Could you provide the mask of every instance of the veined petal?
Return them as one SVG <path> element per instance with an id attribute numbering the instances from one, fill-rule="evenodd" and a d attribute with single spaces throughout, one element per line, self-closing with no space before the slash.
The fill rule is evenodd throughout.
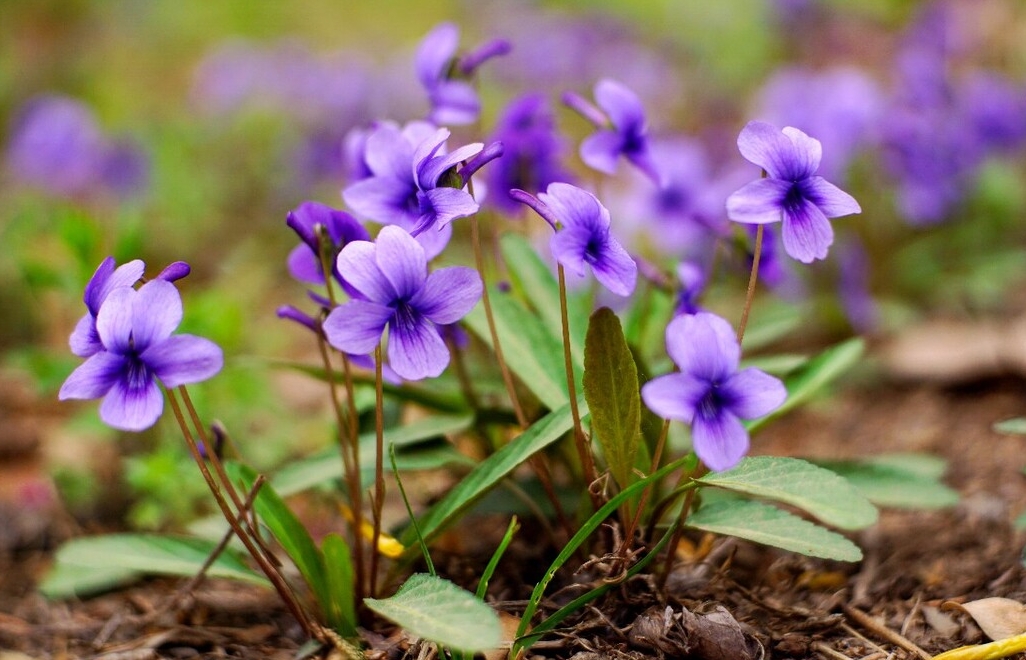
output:
<path id="1" fill-rule="evenodd" d="M 695 416 L 698 404 L 708 392 L 709 384 L 686 373 L 671 373 L 649 380 L 641 389 L 641 396 L 646 406 L 653 412 L 663 418 L 691 423 Z"/>
<path id="2" fill-rule="evenodd" d="M 320 264 L 311 249 L 304 243 L 299 243 L 290 253 L 287 259 L 287 267 L 291 275 L 298 281 L 313 284 L 325 284 Z"/>
<path id="3" fill-rule="evenodd" d="M 133 308 L 138 292 L 129 286 L 116 288 L 109 293 L 100 309 L 96 322 L 97 331 L 103 345 L 107 350 L 123 354 L 132 349 Z"/>
<path id="4" fill-rule="evenodd" d="M 104 349 L 96 328 L 95 319 L 91 314 L 87 313 L 78 322 L 69 339 L 69 345 L 73 354 L 79 357 L 88 357 Z"/>
<path id="5" fill-rule="evenodd" d="M 429 190 L 436 187 L 439 179 L 444 172 L 458 164 L 475 156 L 483 150 L 483 143 L 473 143 L 459 148 L 450 153 L 428 159 L 418 166 L 418 182 L 422 190 Z"/>
<path id="6" fill-rule="evenodd" d="M 143 275 L 145 266 L 143 261 L 136 259 L 115 268 L 116 263 L 113 257 L 107 257 L 99 266 L 91 278 L 85 289 L 84 296 L 84 301 L 91 314 L 95 317 L 98 313 L 100 307 L 111 290 L 123 286 L 133 286 Z"/>
<path id="7" fill-rule="evenodd" d="M 726 411 L 719 411 L 719 414 L 707 417 L 696 416 L 692 428 L 692 439 L 695 452 L 705 465 L 714 471 L 722 471 L 734 467 L 749 450 L 749 435 L 738 418 Z"/>
<path id="8" fill-rule="evenodd" d="M 806 181 L 803 186 L 803 192 L 807 199 L 817 206 L 827 218 L 833 218 L 857 213 L 861 213 L 861 208 L 857 201 L 849 194 L 821 177 L 815 176 Z"/>
<path id="9" fill-rule="evenodd" d="M 352 300 L 331 311 L 323 323 L 323 329 L 329 344 L 346 353 L 365 355 L 373 352 L 379 342 L 388 322 L 396 312 L 393 308 L 373 302 L 360 300 Z"/>
<path id="10" fill-rule="evenodd" d="M 379 267 L 376 258 L 377 247 L 374 243 L 367 241 L 355 241 L 345 246 L 340 252 L 336 261 L 337 269 L 342 278 L 352 287 L 369 300 L 384 305 L 388 305 L 396 299 L 397 293 Z"/>
<path id="11" fill-rule="evenodd" d="M 430 114 L 430 118 L 435 124 L 448 126 L 463 125 L 473 123 L 478 118 L 481 108 L 481 103 L 477 92 L 471 84 L 462 80 L 443 80 L 431 91 L 430 98 L 433 107 Z"/>
<path id="12" fill-rule="evenodd" d="M 743 157 L 766 171 L 771 178 L 794 180 L 793 176 L 801 167 L 794 143 L 778 128 L 766 122 L 751 121 L 740 132 L 737 143 L 739 150 Z M 802 178 L 809 175 L 806 173 Z"/>
<path id="13" fill-rule="evenodd" d="M 444 154 L 444 146 L 446 141 L 450 135 L 450 131 L 445 128 L 438 128 L 432 135 L 420 143 L 415 149 L 412 161 L 412 168 L 413 178 L 416 186 L 421 189 L 426 188 L 419 175 L 424 164 L 437 155 L 440 151 Z"/>
<path id="14" fill-rule="evenodd" d="M 832 227 L 828 219 L 818 207 L 809 200 L 804 201 L 785 214 L 782 229 L 783 244 L 787 254 L 800 262 L 807 263 L 826 257 L 834 236 Z"/>
<path id="15" fill-rule="evenodd" d="M 128 361 L 123 355 L 106 351 L 101 351 L 96 353 L 75 369 L 64 382 L 58 394 L 59 400 L 76 399 L 92 399 L 105 396 L 127 367 Z"/>
<path id="16" fill-rule="evenodd" d="M 546 192 L 538 194 L 538 199 L 549 208 L 552 214 L 564 227 L 577 226 L 589 228 L 606 228 L 610 224 L 608 212 L 595 196 L 588 192 L 571 184 L 557 182 L 549 185 Z"/>
<path id="17" fill-rule="evenodd" d="M 803 179 L 813 175 L 818 170 L 822 156 L 822 146 L 819 140 L 809 136 L 799 129 L 792 127 L 784 127 L 781 132 L 794 144 L 795 164 L 795 169 L 792 173 L 795 180 Z"/>
<path id="18" fill-rule="evenodd" d="M 391 225 L 385 227 L 379 232 L 376 243 L 376 261 L 379 269 L 391 285 L 400 299 L 407 299 L 413 295 L 423 286 L 427 276 L 427 261 L 424 250 L 411 235 L 400 227 Z"/>
<path id="19" fill-rule="evenodd" d="M 223 365 L 223 352 L 214 342 L 207 339 L 186 334 L 173 336 L 152 346 L 140 354 L 139 359 L 143 361 L 166 387 L 171 388 L 186 384 L 196 383 L 209 379 L 220 371 Z"/>
<path id="20" fill-rule="evenodd" d="M 414 149 L 398 127 L 390 124 L 380 124 L 367 138 L 364 150 L 364 161 L 368 168 L 374 175 L 400 179 L 409 178 L 410 167 L 413 160 Z"/>
<path id="21" fill-rule="evenodd" d="M 407 171 L 405 180 L 393 177 L 377 176 L 360 180 L 344 189 L 342 195 L 346 204 L 358 214 L 366 218 L 385 224 L 408 222 L 415 219 L 416 199 L 416 185 Z"/>
<path id="22" fill-rule="evenodd" d="M 755 419 L 766 415 L 780 407 L 787 398 L 787 392 L 781 380 L 754 368 L 746 368 L 733 375 L 721 385 L 723 399 L 728 402 L 727 408 L 740 419 Z"/>
<path id="23" fill-rule="evenodd" d="M 444 371 L 450 360 L 449 352 L 436 327 L 413 309 L 408 309 L 406 314 L 398 313 L 389 324 L 388 356 L 390 366 L 401 377 L 408 380 L 418 380 L 428 377 L 436 377 Z"/>
<path id="24" fill-rule="evenodd" d="M 149 347 L 170 337 L 181 322 L 183 314 L 183 308 L 180 295 L 176 287 L 167 281 L 155 279 L 148 282 L 137 290 L 132 309 L 132 334 L 135 350 L 141 353 Z"/>
<path id="25" fill-rule="evenodd" d="M 634 92 L 620 83 L 609 79 L 605 79 L 598 82 L 595 87 L 594 94 L 596 102 L 609 118 L 611 123 L 621 132 L 637 127 L 643 128 L 645 123 L 644 110 L 640 100 Z"/>
<path id="26" fill-rule="evenodd" d="M 738 222 L 753 224 L 766 224 L 783 220 L 783 209 L 784 201 L 788 191 L 793 184 L 780 179 L 765 178 L 750 182 L 729 196 L 726 202 L 726 210 L 729 219 Z"/>
<path id="27" fill-rule="evenodd" d="M 600 172 L 610 175 L 615 174 L 617 170 L 618 158 L 622 152 L 623 144 L 622 136 L 616 131 L 603 129 L 592 134 L 583 140 L 580 146 L 579 154 L 583 162 L 590 167 Z"/>
<path id="28" fill-rule="evenodd" d="M 555 233 L 550 240 L 550 247 L 556 261 L 569 271 L 578 276 L 584 276 L 587 272 L 585 256 L 592 234 L 591 228 L 571 225 Z"/>
<path id="29" fill-rule="evenodd" d="M 612 236 L 608 236 L 598 259 L 591 264 L 596 279 L 611 292 L 620 296 L 629 296 L 635 289 L 637 277 L 637 264 L 624 248 Z"/>
<path id="30" fill-rule="evenodd" d="M 409 304 L 429 320 L 440 325 L 455 323 L 471 311 L 482 295 L 482 282 L 478 272 L 471 268 L 455 266 L 440 269 L 431 273 L 420 290 L 410 299 Z"/>
<path id="31" fill-rule="evenodd" d="M 682 372 L 710 382 L 718 382 L 730 377 L 737 370 L 740 354 L 740 349 L 734 331 L 726 321 L 712 313 L 702 312 L 697 314 L 680 316 L 673 319 L 666 327 L 666 343 L 667 353 Z"/>
<path id="32" fill-rule="evenodd" d="M 429 190 L 424 194 L 429 202 L 434 216 L 432 224 L 436 227 L 446 225 L 456 219 L 469 216 L 477 213 L 480 207 L 471 195 L 465 191 L 457 188 L 442 187 Z"/>
<path id="33" fill-rule="evenodd" d="M 153 378 L 148 378 L 140 382 L 134 382 L 128 379 L 118 380 L 104 398 L 99 410 L 101 419 L 111 427 L 127 431 L 140 431 L 151 427 L 160 416 L 163 406 L 163 394 Z"/>
<path id="34" fill-rule="evenodd" d="M 446 68 L 457 51 L 459 39 L 459 30 L 455 24 L 446 22 L 438 25 L 423 38 L 418 47 L 415 57 L 415 66 L 418 79 L 424 87 L 430 89 L 442 78 Z"/>

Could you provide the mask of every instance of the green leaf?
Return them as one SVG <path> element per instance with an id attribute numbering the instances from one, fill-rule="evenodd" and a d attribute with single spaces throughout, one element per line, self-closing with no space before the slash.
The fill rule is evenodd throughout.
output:
<path id="1" fill-rule="evenodd" d="M 481 462 L 446 494 L 443 498 L 427 511 L 419 523 L 421 533 L 426 540 L 430 539 L 503 479 L 509 475 L 535 453 L 556 441 L 572 428 L 573 423 L 569 403 L 533 423 L 528 429 Z M 412 529 L 407 529 L 403 536 L 402 544 L 408 547 L 416 540 Z M 579 400 L 580 413 L 583 417 L 588 411 L 586 401 Z"/>
<path id="2" fill-rule="evenodd" d="M 686 526 L 709 532 L 737 537 L 814 557 L 852 562 L 862 560 L 862 551 L 847 538 L 780 509 L 760 502 L 739 499 L 713 502 L 701 507 L 686 519 Z"/>
<path id="3" fill-rule="evenodd" d="M 1020 417 L 1001 421 L 993 425 L 993 429 L 997 432 L 1007 434 L 1026 435 L 1026 417 Z"/>
<path id="4" fill-rule="evenodd" d="M 804 510 L 825 523 L 844 529 L 860 529 L 875 523 L 878 516 L 876 508 L 849 482 L 831 471 L 797 458 L 759 456 L 744 458 L 737 467 L 724 472 L 712 473 L 696 480 L 705 485 L 720 487 L 731 491 L 783 502 Z"/>
<path id="5" fill-rule="evenodd" d="M 188 577 L 196 575 L 216 547 L 218 543 L 196 539 L 145 534 L 117 534 L 75 539 L 63 545 L 56 554 L 54 567 L 39 586 L 42 593 L 52 599 L 89 595 L 128 583 L 144 575 L 166 575 Z M 247 566 L 235 552 L 226 549 L 213 563 L 207 573 L 211 576 L 234 579 L 269 587 L 268 581 L 259 573 Z"/>
<path id="6" fill-rule="evenodd" d="M 280 469 L 270 481 L 274 488 L 281 496 L 288 496 L 343 476 L 343 463 L 337 447 L 332 447 L 313 456 L 289 464 Z M 385 429 L 385 449 L 393 445 L 398 448 L 407 447 L 449 434 L 463 431 L 473 423 L 473 414 L 433 415 L 406 425 Z M 361 469 L 372 469 L 374 465 L 375 431 L 370 431 L 359 436 Z M 399 454 L 397 458 L 400 469 L 418 469 L 418 458 L 411 453 L 411 465 L 404 461 L 404 454 Z M 454 450 L 441 456 L 435 454 L 435 461 L 447 458 L 453 462 L 462 460 Z M 436 467 L 436 462 L 426 464 L 430 467 Z"/>
<path id="7" fill-rule="evenodd" d="M 641 407 L 637 369 L 631 352 L 624 337 L 618 316 L 609 309 L 604 307 L 596 311 L 590 318 L 585 345 L 584 393 L 590 407 L 592 432 L 601 446 L 607 463 L 614 478 L 622 489 L 629 485 L 641 437 Z"/>
<path id="8" fill-rule="evenodd" d="M 325 569 L 327 600 L 323 605 L 329 626 L 345 638 L 353 638 L 357 636 L 356 623 L 355 595 L 354 588 L 356 578 L 349 546 L 341 536 L 332 532 L 323 539 L 321 547 Z"/>
<path id="9" fill-rule="evenodd" d="M 492 609 L 469 592 L 444 579 L 424 574 L 413 574 L 392 597 L 384 599 L 366 598 L 364 602 L 369 609 L 399 625 L 412 634 L 451 649 L 469 652 L 485 651 L 498 647 L 501 640 L 501 626 L 497 615 Z"/>
<path id="10" fill-rule="evenodd" d="M 327 586 L 323 556 L 314 543 L 309 533 L 270 484 L 264 483 L 254 501 L 253 507 L 260 520 L 269 530 L 298 569 L 321 607 L 326 609 L 331 601 Z M 226 463 L 225 467 L 234 484 L 241 484 L 243 493 L 248 493 L 256 479 L 256 472 L 247 466 L 236 463 Z"/>
<path id="11" fill-rule="evenodd" d="M 494 288 L 490 288 L 490 300 L 498 336 L 506 363 L 511 370 L 547 409 L 554 410 L 568 403 L 569 399 L 567 392 L 562 343 L 542 322 L 539 318 L 511 295 Z M 469 328 L 487 345 L 492 347 L 492 340 L 483 304 L 475 307 L 464 319 Z"/>
<path id="12" fill-rule="evenodd" d="M 811 359 L 801 367 L 783 380 L 789 396 L 782 406 L 768 416 L 746 423 L 746 427 L 751 431 L 761 426 L 767 421 L 801 405 L 809 400 L 821 390 L 859 362 L 865 350 L 865 341 L 860 338 L 853 338 L 825 350 Z"/>
<path id="13" fill-rule="evenodd" d="M 881 506 L 912 509 L 936 509 L 952 506 L 958 503 L 960 494 L 938 481 L 944 470 L 944 462 L 940 458 L 941 471 L 936 473 L 933 468 L 933 460 L 920 461 L 915 459 L 935 459 L 935 457 L 902 454 L 897 456 L 886 456 L 866 460 L 838 462 L 824 462 L 820 464 L 845 478 L 873 503 Z"/>

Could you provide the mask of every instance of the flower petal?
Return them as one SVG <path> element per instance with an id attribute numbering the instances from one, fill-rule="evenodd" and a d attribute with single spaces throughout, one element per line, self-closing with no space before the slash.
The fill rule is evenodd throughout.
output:
<path id="1" fill-rule="evenodd" d="M 409 304 L 416 309 L 425 317 L 436 324 L 443 325 L 455 323 L 471 311 L 482 295 L 482 281 L 477 271 L 471 268 L 455 266 L 440 269 L 431 273 L 420 290 L 410 299 Z"/>
<path id="2" fill-rule="evenodd" d="M 822 157 L 822 146 L 819 140 L 809 136 L 799 129 L 792 127 L 784 127 L 781 132 L 793 143 L 794 148 L 796 168 L 792 175 L 797 179 L 802 179 L 810 177 L 818 170 Z"/>
<path id="3" fill-rule="evenodd" d="M 671 373 L 652 379 L 641 388 L 641 396 L 646 406 L 653 412 L 663 418 L 691 423 L 695 416 L 698 404 L 709 390 L 709 384 L 684 373 Z"/>
<path id="4" fill-rule="evenodd" d="M 292 277 L 301 282 L 313 284 L 324 284 L 324 279 L 320 265 L 312 250 L 304 243 L 299 243 L 290 253 L 287 259 L 287 267 Z"/>
<path id="5" fill-rule="evenodd" d="M 615 131 L 602 129 L 592 134 L 583 140 L 579 149 L 579 154 L 583 162 L 590 167 L 600 172 L 610 175 L 616 174 L 618 159 L 623 147 L 623 140 L 621 135 Z"/>
<path id="6" fill-rule="evenodd" d="M 727 406 L 731 412 L 741 419 L 755 419 L 766 415 L 780 407 L 787 398 L 787 392 L 781 380 L 755 368 L 746 368 L 735 374 L 722 384 L 721 398 L 728 402 Z"/>
<path id="7" fill-rule="evenodd" d="M 801 160 L 796 152 L 796 146 L 780 129 L 766 122 L 751 121 L 740 132 L 737 143 L 739 150 L 744 158 L 764 169 L 771 178 L 794 180 L 793 175 L 800 170 Z M 808 172 L 800 178 L 804 178 L 812 173 Z"/>
<path id="8" fill-rule="evenodd" d="M 456 219 L 466 217 L 478 212 L 480 206 L 468 192 L 456 188 L 443 187 L 433 189 L 423 193 L 431 210 L 423 214 L 411 233 L 418 233 L 429 228 L 437 229 L 446 225 Z"/>
<path id="9" fill-rule="evenodd" d="M 857 201 L 849 194 L 821 177 L 815 176 L 805 182 L 803 186 L 803 192 L 807 198 L 821 210 L 826 217 L 833 218 L 857 213 L 861 213 L 861 208 Z"/>
<path id="10" fill-rule="evenodd" d="M 427 260 L 423 248 L 409 233 L 399 227 L 393 225 L 382 228 L 378 235 L 376 243 L 376 262 L 381 272 L 391 285 L 400 299 L 407 299 L 413 295 L 423 286 L 427 276 Z"/>
<path id="11" fill-rule="evenodd" d="M 720 410 L 718 414 L 706 417 L 696 416 L 692 428 L 692 439 L 695 452 L 705 465 L 714 471 L 722 471 L 734 467 L 749 450 L 749 436 L 739 419 L 729 412 Z"/>
<path id="12" fill-rule="evenodd" d="M 96 323 L 97 332 L 103 345 L 107 350 L 123 354 L 132 349 L 133 308 L 138 292 L 130 287 L 125 286 L 112 290 L 107 296 L 97 316 Z"/>
<path id="13" fill-rule="evenodd" d="M 484 147 L 483 143 L 473 143 L 459 148 L 448 154 L 431 157 L 418 165 L 417 181 L 421 189 L 428 190 L 435 188 L 442 174 L 459 163 L 471 159 L 482 151 Z"/>
<path id="14" fill-rule="evenodd" d="M 819 208 L 810 201 L 806 200 L 785 214 L 782 229 L 782 236 L 785 252 L 794 259 L 804 263 L 810 263 L 817 259 L 822 259 L 826 257 L 834 235 L 831 223 Z"/>
<path id="15" fill-rule="evenodd" d="M 376 257 L 377 245 L 368 241 L 354 241 L 345 246 L 340 252 L 336 261 L 337 270 L 341 276 L 349 285 L 363 296 L 372 301 L 383 305 L 387 305 L 394 301 L 397 296 L 396 292 L 378 266 Z"/>
<path id="16" fill-rule="evenodd" d="M 459 41 L 459 29 L 455 24 L 446 22 L 440 24 L 434 28 L 423 38 L 418 47 L 415 57 L 415 66 L 418 79 L 425 88 L 431 89 L 442 77 L 450 61 L 456 53 Z"/>
<path id="17" fill-rule="evenodd" d="M 360 300 L 352 300 L 331 311 L 323 323 L 323 329 L 329 344 L 346 353 L 365 355 L 373 352 L 380 340 L 386 326 L 395 313 L 393 308 L 373 302 Z"/>
<path id="18" fill-rule="evenodd" d="M 538 198 L 542 203 L 549 207 L 552 215 L 564 226 L 577 225 L 587 227 L 608 227 L 610 223 L 608 210 L 603 206 L 594 195 L 576 186 L 561 182 L 557 182 L 549 185 L 545 193 L 539 193 Z"/>
<path id="19" fill-rule="evenodd" d="M 183 308 L 180 295 L 176 287 L 167 281 L 156 279 L 148 282 L 138 289 L 132 308 L 132 336 L 135 350 L 141 353 L 149 347 L 170 337 L 181 322 L 183 314 Z"/>
<path id="20" fill-rule="evenodd" d="M 76 326 L 69 339 L 69 345 L 73 354 L 79 357 L 89 357 L 103 349 L 103 345 L 96 329 L 96 320 L 92 315 L 87 313 L 77 322 Z"/>
<path id="21" fill-rule="evenodd" d="M 91 278 L 85 289 L 84 296 L 84 301 L 91 314 L 95 317 L 109 292 L 115 288 L 123 286 L 133 286 L 143 275 L 145 266 L 143 261 L 136 259 L 115 268 L 116 263 L 113 257 L 107 257 L 99 266 Z"/>
<path id="22" fill-rule="evenodd" d="M 645 123 L 645 116 L 643 107 L 639 98 L 634 92 L 622 84 L 611 79 L 605 79 L 598 82 L 593 90 L 596 102 L 609 118 L 611 124 L 621 132 L 643 128 Z"/>
<path id="23" fill-rule="evenodd" d="M 396 316 L 389 324 L 388 356 L 390 367 L 401 377 L 408 380 L 417 380 L 440 375 L 448 365 L 450 357 L 449 352 L 436 327 L 413 309 L 410 314 Z"/>
<path id="24" fill-rule="evenodd" d="M 416 186 L 411 176 L 407 173 L 406 180 L 393 177 L 377 176 L 361 180 L 349 186 L 342 191 L 343 199 L 350 208 L 360 216 L 385 224 L 410 222 L 416 219 Z"/>
<path id="25" fill-rule="evenodd" d="M 765 178 L 750 182 L 729 196 L 726 202 L 726 209 L 728 217 L 731 221 L 753 224 L 766 224 L 783 220 L 784 201 L 788 191 L 794 184 L 780 179 Z"/>
<path id="26" fill-rule="evenodd" d="M 413 147 L 404 136 L 399 128 L 390 124 L 381 124 L 367 137 L 363 157 L 367 168 L 377 177 L 395 178 L 401 180 L 409 178 L 410 167 L 413 160 Z"/>
<path id="27" fill-rule="evenodd" d="M 452 236 L 453 231 L 451 223 L 440 226 L 436 225 L 435 227 L 417 234 L 414 238 L 424 249 L 426 258 L 429 262 L 442 253 L 448 244 Z"/>
<path id="28" fill-rule="evenodd" d="M 550 246 L 553 256 L 559 264 L 572 273 L 580 277 L 585 275 L 587 271 L 585 257 L 586 252 L 593 235 L 589 227 L 574 225 L 570 225 L 556 232 L 550 239 Z"/>
<path id="29" fill-rule="evenodd" d="M 96 353 L 74 370 L 64 382 L 58 394 L 59 400 L 76 399 L 92 399 L 104 396 L 119 378 L 127 365 L 127 359 L 122 355 L 105 351 L 101 351 Z"/>
<path id="30" fill-rule="evenodd" d="M 223 365 L 223 352 L 214 342 L 207 339 L 186 334 L 173 336 L 152 346 L 140 354 L 139 358 L 147 365 L 166 387 L 171 388 L 186 384 L 196 383 L 209 379 L 220 371 Z"/>
<path id="31" fill-rule="evenodd" d="M 446 80 L 439 83 L 431 92 L 430 99 L 433 107 L 429 117 L 431 121 L 439 125 L 453 126 L 470 124 L 477 120 L 481 109 L 481 103 L 477 92 L 471 84 L 462 80 Z"/>
<path id="32" fill-rule="evenodd" d="M 677 316 L 666 327 L 666 346 L 668 354 L 682 372 L 712 382 L 719 382 L 733 375 L 737 368 L 740 355 L 740 348 L 733 330 L 725 320 L 711 313 L 701 312 L 695 315 Z"/>
<path id="33" fill-rule="evenodd" d="M 123 379 L 117 381 L 104 398 L 99 410 L 101 419 L 112 428 L 128 431 L 140 431 L 151 427 L 159 418 L 163 408 L 163 394 L 153 378 L 149 377 L 139 382 Z"/>
<path id="34" fill-rule="evenodd" d="M 606 241 L 601 251 L 600 258 L 591 264 L 596 279 L 611 292 L 620 296 L 629 296 L 635 289 L 637 277 L 637 264 L 620 243 L 608 234 Z"/>

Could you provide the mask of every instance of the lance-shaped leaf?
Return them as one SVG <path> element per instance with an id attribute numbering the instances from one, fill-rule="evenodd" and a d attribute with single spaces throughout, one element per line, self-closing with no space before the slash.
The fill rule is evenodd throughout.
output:
<path id="1" fill-rule="evenodd" d="M 759 456 L 745 458 L 737 467 L 724 472 L 708 474 L 697 480 L 702 484 L 786 503 L 802 509 L 827 524 L 844 529 L 860 529 L 875 523 L 878 511 L 850 482 L 829 470 L 797 458 Z"/>
<path id="2" fill-rule="evenodd" d="M 583 378 L 584 393 L 591 412 L 592 431 L 601 446 L 607 463 L 614 478 L 622 489 L 629 485 L 641 435 L 640 428 L 641 406 L 637 370 L 632 354 L 627 344 L 618 318 L 609 308 L 600 308 L 591 316 L 585 342 L 585 370 Z"/>

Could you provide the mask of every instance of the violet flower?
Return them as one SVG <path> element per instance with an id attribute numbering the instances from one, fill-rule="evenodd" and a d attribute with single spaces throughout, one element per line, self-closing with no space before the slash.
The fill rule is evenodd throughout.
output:
<path id="1" fill-rule="evenodd" d="M 482 294 L 482 281 L 475 270 L 464 267 L 446 267 L 428 274 L 426 254 L 422 246 L 400 227 L 385 226 L 375 242 L 355 241 L 344 247 L 338 257 L 338 270 L 361 296 L 333 309 L 322 324 L 327 338 L 335 348 L 350 354 L 367 354 L 373 352 L 388 327 L 388 362 L 397 375 L 405 379 L 414 380 L 441 375 L 449 362 L 449 352 L 440 334 L 440 327 L 458 321 L 472 309 Z"/>
<path id="2" fill-rule="evenodd" d="M 617 172 L 618 157 L 623 156 L 659 185 L 662 179 L 649 154 L 648 139 L 648 128 L 643 106 L 635 93 L 620 83 L 609 79 L 605 79 L 598 82 L 593 90 L 598 109 L 577 94 L 569 93 L 563 95 L 564 103 L 594 124 L 599 130 L 584 140 L 580 148 L 580 156 L 587 165 L 606 174 L 613 175 Z"/>
<path id="3" fill-rule="evenodd" d="M 432 107 L 429 120 L 440 125 L 462 125 L 474 123 L 480 114 L 481 104 L 476 91 L 468 79 L 480 65 L 489 59 L 510 52 L 510 43 L 504 40 L 491 40 L 475 50 L 460 57 L 456 57 L 459 41 L 459 30 L 453 23 L 441 23 L 426 35 L 418 47 L 415 62 L 417 77 L 427 92 Z"/>
<path id="4" fill-rule="evenodd" d="M 307 201 L 301 204 L 287 215 L 287 223 L 299 236 L 303 242 L 292 250 L 287 261 L 290 274 L 299 281 L 312 284 L 325 284 L 320 258 L 321 246 L 316 227 L 321 226 L 330 240 L 332 252 L 328 256 L 328 262 L 333 267 L 335 277 L 344 288 L 346 284 L 335 269 L 336 258 L 339 251 L 348 243 L 355 240 L 370 240 L 370 234 L 353 216 L 343 211 L 334 209 L 318 202 Z"/>
<path id="5" fill-rule="evenodd" d="M 749 436 L 741 420 L 753 419 L 766 415 L 779 407 L 786 400 L 787 392 L 780 380 L 754 368 L 739 370 L 740 348 L 732 329 L 726 321 L 712 313 L 700 312 L 693 315 L 678 316 L 669 323 L 666 330 L 666 350 L 680 371 L 654 378 L 642 387 L 641 394 L 646 405 L 660 417 L 682 421 L 691 425 L 694 452 L 709 468 L 716 471 L 726 470 L 737 464 L 749 449 Z"/>
<path id="6" fill-rule="evenodd" d="M 752 121 L 742 130 L 738 139 L 738 147 L 744 157 L 764 170 L 766 177 L 747 184 L 728 198 L 726 205 L 728 217 L 734 221 L 751 224 L 763 224 L 782 221 L 782 235 L 785 252 L 794 259 L 806 263 L 825 258 L 833 239 L 833 230 L 828 218 L 862 212 L 860 206 L 852 196 L 815 174 L 821 161 L 822 149 L 819 141 L 792 127 L 781 130 L 765 122 Z"/>
<path id="7" fill-rule="evenodd" d="M 100 408 L 100 419 L 113 428 L 129 431 L 145 430 L 156 422 L 163 410 L 163 398 L 158 381 L 168 388 L 202 381 L 215 375 L 224 364 L 221 348 L 209 340 L 191 335 L 172 335 L 182 320 L 182 303 L 177 289 L 166 280 L 154 279 L 136 290 L 129 286 L 118 286 L 107 293 L 96 317 L 96 328 L 103 349 L 93 354 L 68 377 L 59 391 L 59 400 L 104 398 Z"/>
<path id="8" fill-rule="evenodd" d="M 590 266 L 597 280 L 615 295 L 629 296 L 635 288 L 638 268 L 636 263 L 611 233 L 609 212 L 593 195 L 571 184 L 558 182 L 549 185 L 546 193 L 539 193 L 537 198 L 521 190 L 509 191 L 512 197 L 532 208 L 557 231 L 550 242 L 553 255 L 560 264 L 573 274 L 583 277 Z"/>

